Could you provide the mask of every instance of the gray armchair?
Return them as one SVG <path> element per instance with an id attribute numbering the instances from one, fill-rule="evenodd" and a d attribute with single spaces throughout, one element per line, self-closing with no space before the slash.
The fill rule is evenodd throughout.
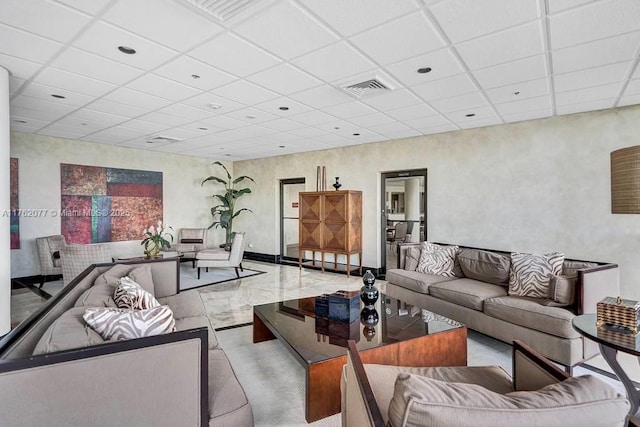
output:
<path id="1" fill-rule="evenodd" d="M 47 279 L 51 276 L 58 276 L 62 275 L 62 265 L 60 253 L 60 249 L 66 245 L 66 238 L 62 235 L 50 235 L 36 238 L 36 241 L 39 258 L 41 279 L 39 286 L 41 289 L 46 279 Z"/>
<path id="2" fill-rule="evenodd" d="M 198 252 L 196 256 L 196 266 L 198 270 L 198 279 L 200 279 L 200 269 L 205 267 L 207 272 L 209 268 L 227 268 L 231 267 L 235 268 L 236 275 L 239 279 L 238 267 L 243 272 L 242 262 L 245 246 L 245 233 L 236 232 L 233 238 L 230 251 L 226 251 L 223 249 L 207 249 Z"/>

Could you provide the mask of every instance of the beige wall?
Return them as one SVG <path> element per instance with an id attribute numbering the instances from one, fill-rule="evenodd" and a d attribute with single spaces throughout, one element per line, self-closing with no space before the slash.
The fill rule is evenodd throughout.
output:
<path id="1" fill-rule="evenodd" d="M 164 195 L 164 222 L 174 228 L 174 238 L 178 229 L 182 227 L 206 227 L 212 222 L 209 211 L 212 204 L 210 196 L 217 187 L 213 185 L 200 186 L 202 180 L 215 172 L 210 160 L 101 144 L 13 132 L 11 136 L 11 156 L 19 158 L 20 209 L 45 209 L 46 217 L 20 217 L 21 250 L 11 250 L 11 277 L 21 277 L 40 274 L 35 237 L 61 233 L 61 219 L 51 214 L 60 210 L 60 163 L 65 163 L 157 171 L 163 171 Z M 139 241 L 111 243 L 112 256 L 143 253 Z M 224 241 L 224 234 L 212 229 L 208 233 L 210 246 Z M 232 172 L 232 165 L 227 165 Z"/>
<path id="2" fill-rule="evenodd" d="M 380 265 L 380 172 L 428 167 L 427 196 L 428 200 L 427 229 L 429 240 L 456 243 L 471 246 L 526 252 L 561 251 L 571 258 L 612 262 L 620 264 L 621 295 L 640 300 L 640 215 L 612 215 L 610 207 L 610 152 L 618 148 L 640 144 L 640 106 L 629 107 L 484 128 L 467 130 L 345 148 L 238 162 L 233 165 L 237 175 L 251 175 L 256 181 L 253 194 L 243 202 L 255 212 L 237 221 L 236 229 L 246 229 L 253 252 L 279 254 L 279 214 L 278 209 L 279 179 L 305 177 L 308 190 L 315 190 L 316 165 L 326 165 L 329 185 L 337 175 L 344 188 L 363 190 L 364 265 L 374 267 Z"/>

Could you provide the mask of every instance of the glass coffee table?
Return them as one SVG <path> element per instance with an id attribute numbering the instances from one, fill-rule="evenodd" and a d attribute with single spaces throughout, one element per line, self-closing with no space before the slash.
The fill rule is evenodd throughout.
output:
<path id="1" fill-rule="evenodd" d="M 373 308 L 365 308 L 356 291 L 343 294 L 342 300 L 335 293 L 329 298 L 322 296 L 298 299 L 254 306 L 253 331 L 253 342 L 257 343 L 278 338 L 306 370 L 305 416 L 308 423 L 340 412 L 340 379 L 343 366 L 346 362 L 346 340 L 355 340 L 364 362 L 400 366 L 465 366 L 467 362 L 467 330 L 465 326 L 445 317 L 382 294 Z"/>

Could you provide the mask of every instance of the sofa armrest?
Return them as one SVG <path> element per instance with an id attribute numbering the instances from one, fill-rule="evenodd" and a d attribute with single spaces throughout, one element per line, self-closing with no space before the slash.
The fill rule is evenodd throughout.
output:
<path id="1" fill-rule="evenodd" d="M 384 427 L 385 424 L 366 374 L 363 364 L 356 346 L 355 341 L 349 339 L 347 350 L 347 362 L 343 370 L 343 374 L 341 391 L 342 395 L 342 426 L 365 426 Z"/>
<path id="2" fill-rule="evenodd" d="M 402 269 L 404 268 L 405 262 L 406 254 L 409 248 L 415 246 L 421 246 L 422 242 L 410 242 L 408 243 L 399 243 L 397 246 L 398 250 L 397 257 L 397 264 L 395 268 Z"/>
<path id="3" fill-rule="evenodd" d="M 103 426 L 137 425 L 174 426 L 178 425 L 207 426 L 209 422 L 208 409 L 208 357 L 207 328 L 194 329 L 138 339 L 108 343 L 96 346 L 21 359 L 0 360 L 0 425 L 8 427 L 30 425 L 80 425 Z"/>
<path id="4" fill-rule="evenodd" d="M 535 391 L 545 386 L 559 382 L 569 378 L 569 374 L 559 368 L 539 353 L 519 340 L 513 341 L 513 355 L 512 359 L 513 367 L 513 385 L 515 391 Z"/>

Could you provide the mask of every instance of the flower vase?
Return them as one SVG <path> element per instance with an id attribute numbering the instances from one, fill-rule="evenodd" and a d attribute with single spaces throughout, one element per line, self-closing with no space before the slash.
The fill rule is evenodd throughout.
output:
<path id="1" fill-rule="evenodd" d="M 151 246 L 147 251 L 147 257 L 150 258 L 157 258 L 159 255 L 160 248 L 158 243 L 156 242 L 152 242 Z"/>
<path id="2" fill-rule="evenodd" d="M 360 297 L 363 302 L 366 306 L 371 306 L 375 304 L 379 297 L 379 292 L 375 285 L 375 277 L 370 270 L 367 270 L 362 279 L 364 284 L 360 291 Z"/>

